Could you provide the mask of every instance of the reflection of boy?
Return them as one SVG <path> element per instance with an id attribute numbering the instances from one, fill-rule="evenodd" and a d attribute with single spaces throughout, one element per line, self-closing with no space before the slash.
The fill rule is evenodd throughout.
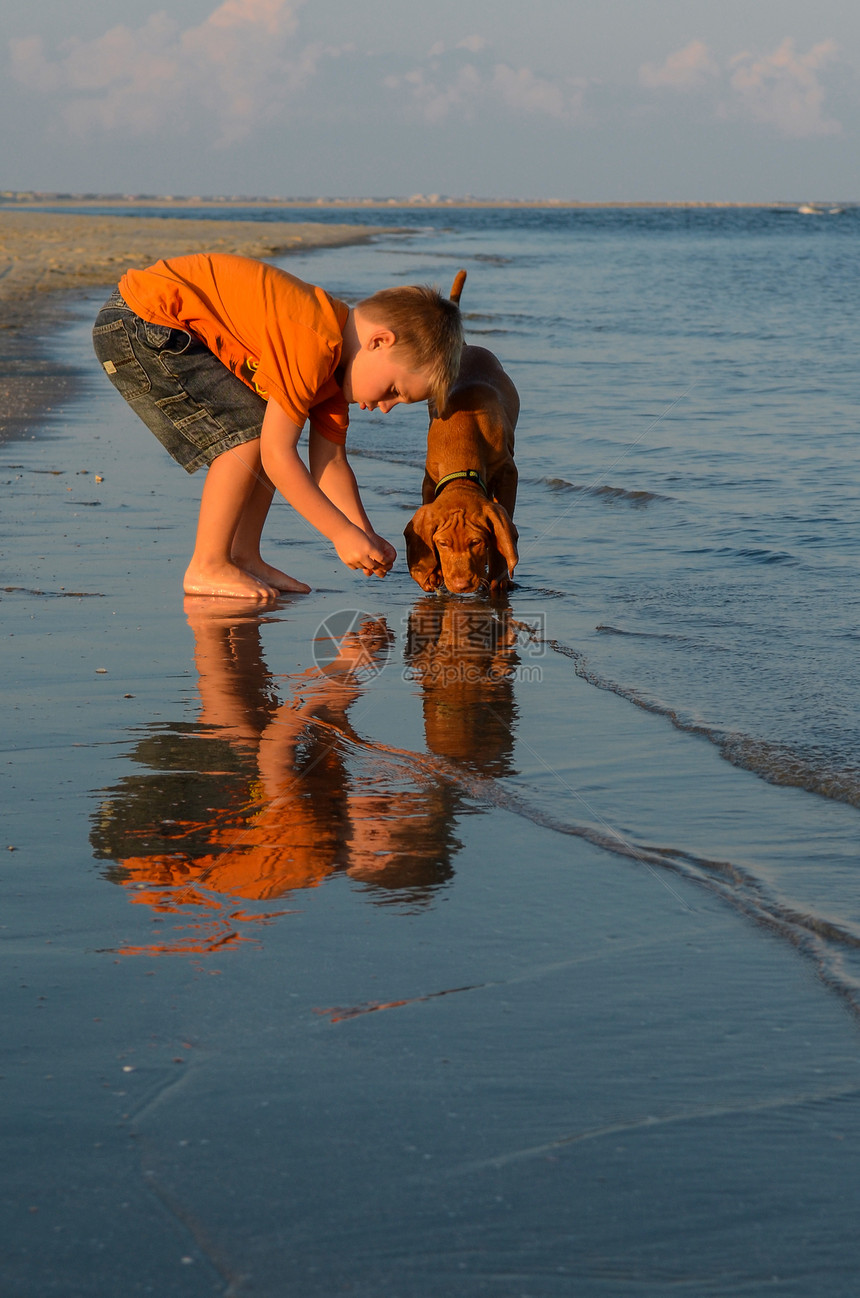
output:
<path id="1" fill-rule="evenodd" d="M 201 709 L 197 723 L 163 727 L 142 740 L 130 756 L 148 768 L 145 774 L 129 774 L 109 790 L 94 819 L 91 840 L 97 856 L 118 863 L 107 876 L 131 889 L 131 900 L 164 913 L 178 913 L 193 905 L 204 907 L 209 917 L 193 923 L 193 937 L 164 940 L 148 951 L 207 950 L 225 942 L 225 924 L 235 934 L 254 916 L 220 908 L 214 894 L 251 900 L 276 899 L 293 890 L 315 887 L 344 866 L 351 877 L 385 891 L 408 889 L 410 904 L 451 875 L 450 857 L 459 846 L 453 832 L 455 794 L 445 781 L 377 794 L 373 758 L 364 773 L 347 769 L 344 759 L 348 747 L 332 738 L 356 739 L 346 715 L 360 693 L 355 670 L 386 653 L 392 635 L 384 620 L 365 620 L 357 631 L 343 638 L 339 655 L 322 671 L 311 669 L 290 679 L 298 691 L 281 704 L 262 654 L 258 605 L 230 599 L 185 598 L 185 608 L 194 637 Z"/>
<path id="2" fill-rule="evenodd" d="M 129 270 L 100 312 L 94 330 L 95 352 L 115 386 L 178 462 L 190 472 L 207 465 L 194 554 L 183 580 L 186 593 L 270 600 L 281 590 L 307 591 L 309 587 L 261 560 L 260 539 L 275 488 L 332 543 L 346 566 L 383 577 L 396 559 L 395 549 L 375 532 L 365 512 L 345 450 L 349 403 L 386 413 L 396 404 L 431 399 L 442 407 L 457 373 L 462 346 L 462 326 L 457 306 L 432 289 L 414 286 L 383 290 L 353 307 L 267 263 L 224 254 L 198 254 L 159 262 L 145 270 Z M 296 447 L 307 419 L 310 425 L 307 468 Z"/>

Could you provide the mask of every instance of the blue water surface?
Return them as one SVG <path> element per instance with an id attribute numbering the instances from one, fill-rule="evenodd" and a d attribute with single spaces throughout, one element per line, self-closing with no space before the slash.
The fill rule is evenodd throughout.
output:
<path id="1" fill-rule="evenodd" d="M 0 593 L 9 702 L 4 750 L 3 968 L 3 1290 L 22 1298 L 124 1294 L 394 1298 L 813 1294 L 850 1298 L 857 1292 L 856 1168 L 860 1145 L 860 725 L 858 721 L 858 211 L 768 209 L 310 208 L 184 209 L 186 215 L 329 221 L 379 227 L 367 244 L 286 255 L 278 264 L 352 302 L 391 282 L 450 282 L 462 266 L 467 337 L 495 351 L 518 386 L 519 563 L 508 601 L 422 595 L 404 567 L 402 532 L 418 503 L 426 437 L 424 410 L 355 413 L 348 446 L 369 515 L 402 556 L 384 583 L 358 578 L 282 503 L 266 526 L 270 556 L 314 589 L 262 611 L 181 597 L 201 482 L 173 466 L 94 366 L 88 334 L 105 285 L 51 344 L 81 375 L 80 394 L 2 451 L 4 586 Z M 184 214 L 143 204 L 130 215 Z"/>

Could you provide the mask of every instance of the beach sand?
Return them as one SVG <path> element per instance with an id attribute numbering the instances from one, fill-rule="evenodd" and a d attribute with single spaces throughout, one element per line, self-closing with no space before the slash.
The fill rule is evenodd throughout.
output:
<path id="1" fill-rule="evenodd" d="M 0 372 L 0 440 L 26 423 L 39 410 L 51 407 L 72 389 L 73 375 L 57 358 L 49 359 L 37 339 L 55 330 L 66 315 L 63 301 L 76 292 L 102 284 L 109 289 L 130 266 L 148 265 L 160 258 L 205 251 L 234 253 L 264 259 L 295 250 L 360 242 L 381 231 L 376 227 L 281 221 L 261 223 L 238 220 L 166 218 L 0 209 L 0 341 L 3 345 Z"/>

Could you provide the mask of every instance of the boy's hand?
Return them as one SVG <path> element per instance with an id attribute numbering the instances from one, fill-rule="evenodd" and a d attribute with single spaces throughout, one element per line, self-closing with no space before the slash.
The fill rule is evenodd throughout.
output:
<path id="1" fill-rule="evenodd" d="M 370 536 L 355 525 L 348 525 L 337 538 L 333 538 L 336 550 L 340 559 L 349 568 L 362 571 L 367 575 L 377 575 L 383 578 L 393 564 L 396 553 L 389 543 L 374 534 Z"/>
<path id="2" fill-rule="evenodd" d="M 368 534 L 370 540 L 380 549 L 384 556 L 385 566 L 385 572 L 389 571 L 395 562 L 397 555 L 396 549 L 390 543 L 374 531 Z"/>

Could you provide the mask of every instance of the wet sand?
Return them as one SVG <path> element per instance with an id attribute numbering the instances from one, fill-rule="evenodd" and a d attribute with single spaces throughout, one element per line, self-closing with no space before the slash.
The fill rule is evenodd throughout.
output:
<path id="1" fill-rule="evenodd" d="M 423 597 L 400 566 L 382 583 L 354 578 L 281 511 L 271 537 L 315 591 L 265 610 L 180 596 L 198 484 L 170 466 L 106 384 L 93 382 L 88 400 L 69 403 L 3 456 L 4 676 L 9 703 L 3 767 L 3 1102 L 4 1289 L 18 1298 L 166 1294 L 180 1298 L 327 1298 L 342 1291 L 358 1298 L 562 1298 L 618 1295 L 812 1293 L 824 1273 L 828 1295 L 851 1298 L 859 1260 L 854 1205 L 860 1075 L 848 1015 L 789 946 L 733 913 L 714 894 L 558 829 L 541 813 L 539 753 L 575 789 L 607 773 L 620 799 L 659 799 L 663 776 L 692 790 L 740 787 L 743 778 L 708 750 L 572 675 L 558 655 L 532 660 L 516 637 L 476 637 L 485 647 L 458 679 L 457 646 L 475 639 L 475 603 Z M 320 626 L 349 607 L 373 617 L 356 629 L 371 668 L 356 675 L 315 661 Z M 360 465 L 387 536 L 401 517 L 389 491 L 419 489 L 419 473 L 403 462 L 376 474 Z M 528 623 L 541 599 L 525 589 L 514 596 L 514 616 Z M 517 668 L 537 663 L 543 679 L 531 683 Z M 82 321 L 71 359 L 89 347 Z"/>
<path id="2" fill-rule="evenodd" d="M 113 286 L 128 267 L 150 264 L 161 257 L 204 251 L 230 252 L 265 259 L 296 250 L 361 242 L 380 231 L 375 227 L 287 222 L 258 223 L 239 220 L 193 219 L 50 212 L 0 209 L 0 344 L 3 350 L 0 371 L 0 441 L 13 430 L 21 431 L 38 410 L 49 408 L 70 391 L 74 375 L 60 360 L 46 357 L 43 339 L 67 319 L 66 304 L 70 296 L 96 285 Z"/>
<path id="3" fill-rule="evenodd" d="M 8 698 L 3 764 L 3 1069 L 3 1288 L 17 1298 L 135 1296 L 481 1298 L 806 1294 L 853 1298 L 860 1261 L 854 1202 L 860 1139 L 860 1067 L 854 1019 L 789 942 L 724 905 L 718 893 L 622 850 L 596 811 L 602 787 L 617 803 L 613 825 L 650 824 L 641 808 L 671 806 L 672 841 L 687 842 L 702 795 L 756 825 L 761 800 L 791 795 L 751 781 L 702 744 L 584 680 L 521 633 L 547 606 L 526 572 L 509 605 L 489 612 L 499 635 L 474 635 L 479 602 L 423 596 L 399 563 L 383 583 L 354 576 L 281 505 L 267 530 L 274 557 L 312 583 L 313 593 L 260 610 L 180 595 L 201 482 L 181 473 L 91 364 L 79 399 L 63 401 L 2 450 L 4 681 Z M 395 539 L 420 491 L 423 421 L 413 410 L 355 428 L 363 495 L 383 534 Z M 320 629 L 361 610 L 350 645 L 367 653 L 365 670 L 319 656 Z M 87 371 L 91 311 L 84 300 L 59 339 L 69 372 Z M 478 644 L 465 673 L 457 671 L 463 644 Z"/>

